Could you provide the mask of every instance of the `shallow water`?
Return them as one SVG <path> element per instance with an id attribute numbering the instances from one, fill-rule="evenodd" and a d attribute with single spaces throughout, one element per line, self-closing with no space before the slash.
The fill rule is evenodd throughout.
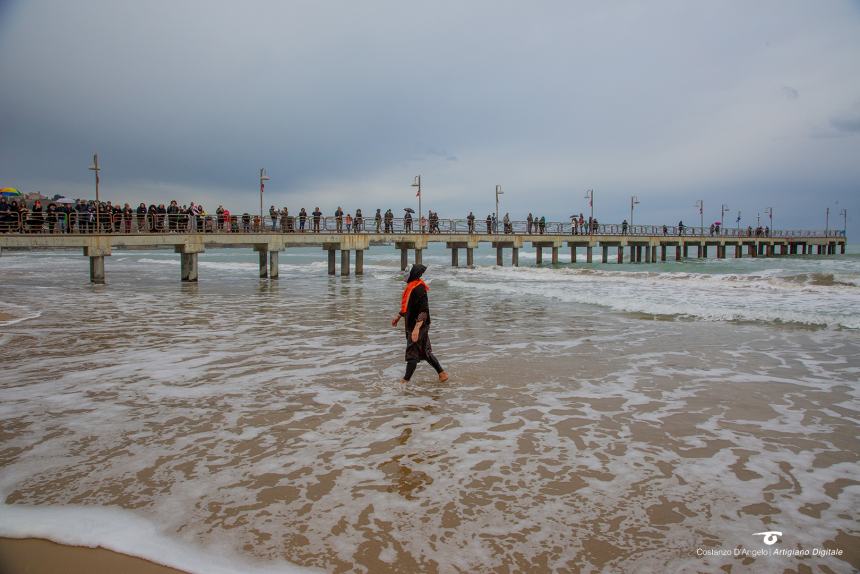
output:
<path id="1" fill-rule="evenodd" d="M 280 281 L 259 280 L 254 252 L 216 249 L 200 256 L 200 284 L 180 285 L 178 255 L 165 251 L 117 251 L 106 262 L 108 286 L 89 286 L 85 258 L 72 253 L 3 253 L 0 264 L 4 294 L 3 381 L 0 387 L 0 490 L 7 504 L 0 512 L 0 536 L 33 531 L 60 541 L 96 543 L 199 571 L 287 568 L 289 563 L 335 571 L 711 571 L 730 563 L 736 571 L 778 572 L 804 564 L 848 573 L 860 567 L 858 430 L 860 361 L 860 258 L 852 256 L 535 268 L 529 252 L 521 252 L 521 269 L 493 268 L 494 252 L 477 252 L 478 270 L 450 269 L 446 250 L 428 250 L 433 349 L 453 378 L 442 386 L 425 364 L 405 390 L 396 383 L 402 373 L 403 333 L 388 324 L 399 302 L 402 279 L 393 248 L 373 248 L 366 257 L 364 277 L 329 278 L 322 250 L 291 250 L 282 255 Z M 754 532 L 781 530 L 783 548 L 842 548 L 842 557 L 709 557 L 696 552 L 705 548 L 765 548 Z M 179 547 L 145 544 L 170 537 Z M 91 527 L 69 529 L 76 518 Z"/>

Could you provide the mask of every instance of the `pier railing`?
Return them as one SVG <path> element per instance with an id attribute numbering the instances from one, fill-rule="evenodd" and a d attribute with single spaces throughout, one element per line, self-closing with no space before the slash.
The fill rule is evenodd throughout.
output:
<path id="1" fill-rule="evenodd" d="M 770 230 L 766 232 L 748 228 L 712 228 L 653 225 L 596 224 L 591 226 L 587 223 L 555 222 L 502 221 L 496 225 L 490 220 L 445 219 L 417 221 L 403 218 L 383 219 L 378 221 L 374 218 L 354 218 L 350 221 L 332 216 L 304 217 L 292 215 L 262 218 L 248 214 L 237 215 L 137 214 L 130 216 L 90 212 L 55 213 L 8 213 L 0 213 L 0 233 L 35 234 L 91 234 L 100 233 L 123 234 L 186 233 L 301 233 L 314 234 L 372 233 L 395 234 L 418 233 L 432 234 L 533 235 L 592 235 L 628 237 L 674 236 L 712 238 L 768 238 L 845 237 L 844 230 Z"/>

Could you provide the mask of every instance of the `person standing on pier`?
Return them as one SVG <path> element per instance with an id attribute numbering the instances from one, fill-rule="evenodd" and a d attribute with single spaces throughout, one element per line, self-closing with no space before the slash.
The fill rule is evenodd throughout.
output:
<path id="1" fill-rule="evenodd" d="M 299 228 L 300 232 L 304 232 L 307 218 L 307 214 L 306 209 L 302 207 L 300 210 L 299 217 Z"/>
<path id="2" fill-rule="evenodd" d="M 316 207 L 312 213 L 313 219 L 313 229 L 314 233 L 320 233 L 320 221 L 322 216 L 322 212 L 321 212 L 319 207 Z"/>
<path id="3" fill-rule="evenodd" d="M 429 308 L 428 294 L 429 288 L 421 278 L 426 270 L 424 265 L 415 263 L 411 269 L 407 280 L 407 285 L 402 295 L 400 312 L 391 320 L 392 327 L 396 327 L 401 318 L 405 318 L 405 328 L 407 345 L 405 355 L 407 365 L 405 375 L 401 381 L 404 385 L 409 382 L 418 364 L 422 360 L 426 361 L 437 371 L 440 383 L 446 382 L 449 377 L 433 354 L 429 336 L 429 330 L 431 322 Z"/>
<path id="4" fill-rule="evenodd" d="M 531 212 L 530 211 L 526 219 L 527 223 L 527 232 L 530 236 L 532 233 L 534 218 Z"/>
<path id="5" fill-rule="evenodd" d="M 343 233 L 343 212 L 342 207 L 338 206 L 335 212 L 336 228 L 336 233 Z"/>
<path id="6" fill-rule="evenodd" d="M 380 233 L 380 229 L 382 220 L 381 210 L 382 209 L 378 208 L 374 217 L 375 225 L 375 231 L 377 234 Z M 387 229 L 387 224 L 386 227 Z"/>
<path id="7" fill-rule="evenodd" d="M 273 204 L 269 209 L 269 213 L 272 225 L 272 232 L 277 231 L 277 224 L 279 212 Z"/>
<path id="8" fill-rule="evenodd" d="M 475 232 L 475 217 L 472 211 L 470 211 L 467 217 L 467 221 L 468 229 L 469 234 L 474 234 Z"/>

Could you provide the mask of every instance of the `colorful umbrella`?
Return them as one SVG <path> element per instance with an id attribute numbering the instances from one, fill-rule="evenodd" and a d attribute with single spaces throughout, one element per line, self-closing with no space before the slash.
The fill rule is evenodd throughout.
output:
<path id="1" fill-rule="evenodd" d="M 23 195 L 18 189 L 9 187 L 4 188 L 0 188 L 0 196 L 11 197 L 19 197 Z"/>

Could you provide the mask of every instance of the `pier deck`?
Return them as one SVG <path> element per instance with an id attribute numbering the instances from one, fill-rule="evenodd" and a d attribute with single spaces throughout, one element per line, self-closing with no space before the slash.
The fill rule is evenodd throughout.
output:
<path id="1" fill-rule="evenodd" d="M 587 263 L 595 262 L 595 248 L 599 248 L 599 262 L 609 263 L 609 247 L 616 248 L 615 262 L 647 263 L 688 258 L 693 246 L 696 258 L 707 258 L 713 245 L 716 258 L 765 257 L 818 254 L 824 255 L 845 254 L 846 237 L 840 234 L 796 235 L 786 231 L 782 237 L 750 237 L 733 235 L 632 235 L 610 234 L 578 235 L 569 234 L 405 233 L 344 233 L 216 232 L 127 233 L 12 233 L 0 234 L 0 249 L 82 249 L 84 255 L 90 258 L 90 278 L 93 283 L 105 283 L 104 257 L 112 255 L 113 249 L 141 249 L 172 248 L 181 256 L 181 281 L 198 281 L 197 258 L 207 248 L 251 248 L 259 253 L 260 277 L 277 278 L 279 253 L 294 247 L 318 247 L 328 252 L 328 274 L 336 274 L 336 252 L 341 251 L 341 275 L 350 275 L 350 252 L 354 252 L 355 274 L 363 274 L 363 252 L 371 247 L 392 245 L 401 251 L 401 269 L 407 269 L 410 250 L 414 252 L 413 262 L 421 262 L 423 250 L 431 243 L 444 243 L 451 252 L 452 265 L 459 266 L 459 249 L 466 249 L 466 266 L 474 266 L 473 250 L 483 243 L 492 245 L 497 251 L 496 265 L 504 265 L 504 250 L 511 249 L 511 264 L 518 265 L 518 250 L 529 244 L 536 250 L 536 264 L 543 264 L 544 249 L 549 250 L 551 264 L 559 264 L 559 250 L 569 247 L 570 261 L 575 264 L 578 248 L 584 249 Z"/>

